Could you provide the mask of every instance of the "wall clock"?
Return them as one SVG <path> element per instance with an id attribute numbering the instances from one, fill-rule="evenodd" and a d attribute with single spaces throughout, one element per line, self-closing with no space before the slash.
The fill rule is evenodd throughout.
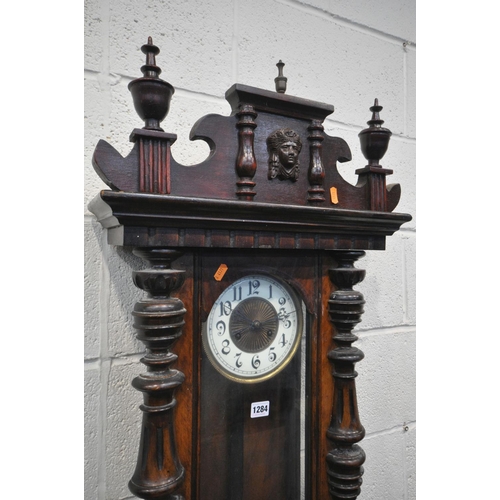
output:
<path id="1" fill-rule="evenodd" d="M 240 383 L 256 383 L 270 378 L 283 369 L 294 355 L 302 335 L 303 323 L 302 303 L 287 284 L 272 276 L 255 274 L 243 277 L 228 286 L 217 299 L 212 308 L 205 328 L 203 337 L 205 350 L 214 367 L 227 377 Z"/>
<path id="2" fill-rule="evenodd" d="M 129 84 L 135 107 L 145 126 L 130 134 L 134 147 L 125 159 L 107 141 L 98 142 L 92 159 L 95 170 L 109 188 L 100 192 L 88 207 L 107 230 L 109 244 L 128 248 L 148 262 L 150 267 L 133 272 L 133 283 L 146 293 L 131 312 L 138 337 L 145 345 L 144 372 L 131 384 L 143 394 L 143 417 L 136 468 L 128 487 L 139 498 L 172 500 L 255 499 L 356 499 L 360 493 L 365 455 L 359 444 L 365 434 L 357 407 L 354 366 L 364 355 L 355 345 L 354 327 L 361 321 L 365 299 L 355 288 L 366 272 L 354 265 L 368 251 L 384 251 L 386 239 L 412 217 L 394 211 L 401 194 L 400 186 L 385 184 L 392 171 L 380 165 L 391 135 L 380 117 L 381 107 L 376 99 L 366 128 L 359 135 L 367 165 L 357 168 L 358 184 L 350 185 L 338 172 L 337 163 L 352 160 L 347 142 L 324 133 L 323 120 L 335 110 L 331 105 L 287 95 L 281 60 L 275 92 L 235 83 L 225 94 L 232 110 L 230 116 L 206 115 L 194 125 L 190 138 L 205 140 L 211 147 L 207 160 L 188 168 L 176 162 L 170 150 L 177 137 L 159 126 L 168 113 L 174 88 L 160 77 L 156 60 L 159 50 L 150 39 L 142 48 L 146 58 L 142 76 Z"/>

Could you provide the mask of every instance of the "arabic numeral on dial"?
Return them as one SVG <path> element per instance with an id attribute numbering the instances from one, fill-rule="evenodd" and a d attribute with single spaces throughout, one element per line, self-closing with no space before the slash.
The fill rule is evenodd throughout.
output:
<path id="1" fill-rule="evenodd" d="M 272 299 L 272 285 L 269 285 L 269 299 Z"/>
<path id="2" fill-rule="evenodd" d="M 259 293 L 258 289 L 260 285 L 260 281 L 258 280 L 248 281 L 249 288 L 248 295 L 256 294 L 260 294 Z"/>
<path id="3" fill-rule="evenodd" d="M 278 318 L 283 322 L 285 328 L 290 328 L 291 324 L 292 324 L 290 320 L 288 319 L 290 315 L 290 313 L 287 313 L 284 307 L 282 307 L 279 312 L 278 314 Z"/>
<path id="4" fill-rule="evenodd" d="M 229 354 L 230 350 L 229 344 L 230 344 L 229 340 L 227 339 L 225 339 L 222 343 L 222 350 L 221 350 L 224 355 L 225 355 Z"/>
<path id="5" fill-rule="evenodd" d="M 242 365 L 243 364 L 240 358 L 241 354 L 242 353 L 238 353 L 234 356 L 236 357 L 236 361 L 235 364 L 237 368 L 240 368 Z"/>
<path id="6" fill-rule="evenodd" d="M 220 316 L 228 316 L 231 314 L 232 310 L 232 306 L 230 301 L 226 301 L 224 302 L 220 302 Z"/>
<path id="7" fill-rule="evenodd" d="M 280 305 L 284 305 L 286 302 L 286 298 L 282 296 L 283 297 L 280 297 L 278 301 Z"/>
<path id="8" fill-rule="evenodd" d="M 240 286 L 233 288 L 233 301 L 241 301 L 242 297 L 242 287 Z"/>
<path id="9" fill-rule="evenodd" d="M 279 343 L 283 348 L 288 342 L 286 339 L 284 332 L 281 337 L 281 339 Z"/>
<path id="10" fill-rule="evenodd" d="M 226 325 L 224 321 L 221 320 L 217 322 L 216 325 L 217 332 L 219 336 L 223 336 L 225 334 L 226 330 Z"/>
<path id="11" fill-rule="evenodd" d="M 274 347 L 270 347 L 268 355 L 268 358 L 270 362 L 274 362 L 276 360 L 276 356 L 277 357 L 275 352 L 273 352 L 275 348 Z"/>
<path id="12" fill-rule="evenodd" d="M 253 356 L 251 363 L 253 368 L 257 369 L 260 366 L 261 362 L 258 355 L 257 354 Z"/>

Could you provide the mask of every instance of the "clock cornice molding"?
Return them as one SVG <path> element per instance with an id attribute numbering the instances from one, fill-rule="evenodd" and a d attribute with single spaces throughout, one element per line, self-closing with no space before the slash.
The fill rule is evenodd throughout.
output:
<path id="1" fill-rule="evenodd" d="M 140 193 L 128 193 L 103 190 L 88 206 L 105 228 L 110 229 L 110 244 L 129 246 L 192 246 L 213 247 L 221 245 L 209 238 L 211 231 L 225 231 L 232 234 L 232 247 L 251 248 L 257 246 L 254 241 L 234 237 L 255 233 L 255 238 L 270 233 L 284 233 L 297 240 L 309 240 L 309 245 L 312 237 L 314 249 L 384 249 L 385 237 L 394 234 L 402 224 L 412 219 L 408 214 L 289 205 L 200 198 L 191 198 Z M 200 233 L 200 237 L 188 244 L 179 236 L 176 244 L 173 234 L 178 234 L 178 229 Z M 353 241 L 349 246 L 345 243 L 349 238 Z M 161 231 L 169 228 L 175 231 Z"/>

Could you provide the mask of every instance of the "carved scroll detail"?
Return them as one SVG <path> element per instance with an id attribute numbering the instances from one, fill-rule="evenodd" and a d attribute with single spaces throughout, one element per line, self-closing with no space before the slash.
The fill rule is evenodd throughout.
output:
<path id="1" fill-rule="evenodd" d="M 183 318 L 186 311 L 181 300 L 170 296 L 171 292 L 179 288 L 184 283 L 184 271 L 171 269 L 171 262 L 182 254 L 178 251 L 166 249 L 151 248 L 149 249 L 137 249 L 133 252 L 153 264 L 151 269 L 133 272 L 134 284 L 148 293 L 148 298 L 138 301 L 133 312 L 135 327 L 138 331 L 137 338 L 145 344 L 148 352 L 140 361 L 147 366 L 147 373 L 140 375 L 133 380 L 132 385 L 143 393 L 144 403 L 141 407 L 143 418 L 137 465 L 133 476 L 129 483 L 129 489 L 135 495 L 144 499 L 183 500 L 182 496 L 175 493 L 181 486 L 184 479 L 185 471 L 178 457 L 173 420 L 173 410 L 177 403 L 173 394 L 186 378 L 183 373 L 170 367 L 178 357 L 169 350 L 181 335 L 184 322 Z"/>
<path id="2" fill-rule="evenodd" d="M 323 184 L 324 184 L 325 171 L 323 166 L 321 153 L 322 151 L 322 142 L 324 138 L 322 134 L 324 128 L 319 120 L 313 120 L 311 124 L 308 128 L 310 134 L 308 138 L 310 142 L 310 163 L 308 175 L 309 184 L 310 184 L 308 200 L 311 203 L 321 203 L 325 201 L 324 190 Z"/>
<path id="3" fill-rule="evenodd" d="M 352 332 L 355 325 L 360 322 L 364 303 L 363 294 L 351 289 L 364 279 L 365 271 L 353 268 L 353 263 L 366 253 L 362 251 L 340 251 L 335 253 L 339 267 L 329 270 L 330 281 L 338 288 L 330 295 L 328 303 L 329 317 L 335 328 L 334 336 L 335 348 L 327 354 L 333 366 L 334 387 L 332 417 L 326 436 L 333 447 L 326 455 L 329 492 L 332 500 L 355 500 L 360 493 L 365 455 L 364 451 L 356 443 L 363 439 L 365 431 L 359 420 L 355 382 L 357 373 L 354 369 L 355 363 L 362 360 L 364 356 L 361 350 L 350 345 L 358 339 Z"/>
<path id="4" fill-rule="evenodd" d="M 243 105 L 238 113 L 239 119 L 237 124 L 239 145 L 238 154 L 236 162 L 236 172 L 240 179 L 236 182 L 237 186 L 236 194 L 240 200 L 251 201 L 256 194 L 254 188 L 256 184 L 253 180 L 256 172 L 257 166 L 254 150 L 254 130 L 257 125 L 254 120 L 258 116 L 253 107 L 249 105 Z"/>

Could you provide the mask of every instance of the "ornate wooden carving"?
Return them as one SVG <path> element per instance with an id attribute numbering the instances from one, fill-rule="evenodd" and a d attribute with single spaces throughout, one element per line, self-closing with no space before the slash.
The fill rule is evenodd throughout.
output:
<path id="1" fill-rule="evenodd" d="M 168 112 L 173 89 L 170 84 L 150 74 L 158 74 L 160 70 L 156 65 L 146 65 L 141 68 L 146 75 L 130 83 L 136 108 L 146 124 L 145 128 L 133 132 L 130 140 L 136 144 L 125 159 L 111 145 L 102 140 L 96 146 L 93 158 L 94 168 L 101 178 L 112 190 L 133 193 L 170 194 L 174 196 L 223 200 L 258 201 L 262 203 L 302 206 L 314 205 L 321 198 L 320 189 L 328 190 L 334 187 L 339 196 L 334 208 L 366 211 L 370 210 L 393 211 L 401 197 L 399 184 L 385 187 L 385 175 L 392 172 L 379 166 L 373 155 L 368 167 L 359 170 L 360 178 L 356 185 L 351 185 L 338 172 L 337 163 L 351 160 L 350 148 L 342 138 L 325 135 L 321 128 L 325 118 L 333 112 L 333 106 L 276 92 L 235 84 L 225 93 L 232 110 L 231 116 L 208 115 L 197 121 L 190 134 L 191 139 L 205 140 L 210 146 L 210 156 L 200 164 L 186 167 L 176 162 L 171 154 L 170 147 L 176 139 L 176 135 L 163 132 L 159 125 Z M 293 186 L 288 182 L 268 182 L 268 152 L 266 140 L 270 132 L 290 127 L 301 137 L 309 137 L 309 147 L 302 147 L 297 160 L 303 164 L 314 164 L 309 175 L 295 176 Z M 368 134 L 360 134 L 361 140 L 372 144 L 376 138 L 385 135 L 375 111 L 375 117 Z M 237 163 L 232 180 L 227 169 L 228 158 Z M 149 56 L 153 46 L 151 40 L 143 49 Z M 238 130 L 239 141 L 235 141 L 235 126 Z M 161 112 L 153 112 L 158 101 Z M 283 127 L 284 120 L 294 126 Z M 383 175 L 382 184 L 376 178 Z M 253 188 L 258 185 L 258 193 Z M 321 165 L 324 175 L 322 181 Z"/>
<path id="2" fill-rule="evenodd" d="M 169 350 L 181 335 L 184 322 L 183 318 L 186 311 L 181 300 L 171 297 L 171 293 L 179 288 L 184 282 L 184 271 L 171 269 L 171 262 L 182 254 L 175 250 L 156 248 L 136 249 L 134 253 L 153 264 L 150 269 L 133 272 L 134 284 L 148 293 L 148 297 L 138 302 L 133 311 L 134 325 L 138 332 L 137 338 L 145 344 L 147 352 L 141 362 L 147 366 L 147 372 L 135 378 L 132 385 L 144 394 L 144 403 L 141 407 L 143 418 L 137 464 L 135 472 L 129 483 L 129 488 L 136 496 L 146 499 L 183 500 L 183 496 L 175 494 L 182 485 L 185 473 L 184 469 L 178 458 L 173 420 L 173 413 L 176 402 L 174 392 L 183 382 L 185 378 L 183 373 L 170 367 L 178 357 Z"/>
<path id="3" fill-rule="evenodd" d="M 364 279 L 365 271 L 354 268 L 353 263 L 366 253 L 361 251 L 335 252 L 338 267 L 329 270 L 329 278 L 336 288 L 331 294 L 328 301 L 328 308 L 330 319 L 335 328 L 333 339 L 336 347 L 327 354 L 333 366 L 334 388 L 332 414 L 330 425 L 327 432 L 327 437 L 333 447 L 326 456 L 329 492 L 333 500 L 354 500 L 359 495 L 363 471 L 362 465 L 365 460 L 365 453 L 356 443 L 363 439 L 365 432 L 359 418 L 355 382 L 357 373 L 354 369 L 355 363 L 361 361 L 365 355 L 359 349 L 350 345 L 358 339 L 351 331 L 360 322 L 364 303 L 363 295 L 351 288 Z"/>
<path id="4" fill-rule="evenodd" d="M 269 271 L 287 266 L 295 257 L 307 267 L 300 270 L 304 299 L 310 312 L 311 390 L 316 401 L 307 417 L 311 477 L 305 478 L 312 500 L 324 500 L 328 488 L 332 499 L 354 500 L 359 495 L 364 451 L 357 444 L 365 435 L 358 416 L 354 364 L 363 358 L 362 352 L 351 344 L 358 338 L 351 332 L 363 313 L 363 298 L 353 287 L 363 279 L 365 273 L 352 265 L 366 250 L 385 250 L 385 239 L 412 218 L 408 214 L 393 213 L 401 194 L 399 184 L 386 187 L 385 177 L 393 172 L 378 164 L 386 152 L 391 132 L 383 127 L 376 99 L 368 127 L 359 134 L 362 150 L 369 165 L 356 171 L 360 176 L 355 186 L 342 179 L 336 163 L 351 161 L 350 147 L 340 138 L 324 134 L 323 120 L 335 110 L 332 105 L 286 95 L 286 79 L 283 75 L 283 62 L 277 64 L 276 92 L 235 84 L 225 93 L 232 110 L 230 116 L 208 115 L 199 119 L 191 131 L 190 139 L 203 140 L 210 146 L 210 156 L 200 164 L 187 167 L 175 162 L 170 147 L 177 138 L 159 127 L 168 112 L 174 88 L 160 78 L 155 58 L 159 51 L 150 38 L 143 48 L 147 63 L 142 68 L 143 77 L 129 83 L 138 115 L 146 122 L 142 129 L 134 129 L 129 139 L 135 144 L 125 159 L 110 144 L 101 140 L 96 146 L 92 162 L 98 175 L 112 189 L 104 190 L 88 206 L 108 232 L 108 240 L 112 244 L 140 248 L 136 252 L 152 264 L 151 269 L 134 273 L 134 282 L 149 294 L 137 304 L 133 313 L 139 338 L 146 345 L 147 353 L 142 361 L 149 370 L 134 380 L 134 386 L 145 394 L 140 449 L 135 474 L 130 482 L 131 492 L 142 498 L 181 499 L 199 498 L 197 476 L 201 461 L 211 450 L 200 452 L 202 445 L 198 440 L 200 401 L 200 330 L 207 312 L 203 310 L 200 290 L 213 285 L 206 280 L 208 270 L 199 268 L 207 254 L 234 258 L 234 248 L 262 258 L 265 252 L 274 252 L 265 265 Z M 302 146 L 281 159 L 288 165 L 273 164 L 270 176 L 268 140 L 276 130 Z M 182 367 L 193 387 L 185 387 L 183 373 L 171 367 L 178 357 L 169 350 L 181 335 L 185 308 L 181 300 L 170 296 L 177 289 L 191 311 L 186 318 L 191 330 L 178 345 Z M 176 405 L 175 390 L 183 403 L 176 414 L 189 421 L 179 438 L 183 439 L 182 461 L 187 464 L 187 475 L 177 455 L 173 407 Z M 191 287 L 181 288 L 184 272 L 172 269 L 171 264 L 181 254 L 174 249 L 184 249 Z M 322 308 L 315 298 L 329 293 L 329 284 L 326 270 L 331 266 L 331 255 L 315 271 L 315 259 L 319 262 L 330 251 L 338 264 L 328 272 L 334 290 Z M 334 328 L 334 348 L 330 351 L 321 332 L 328 324 L 327 313 Z M 333 383 L 327 367 L 326 352 L 333 366 Z M 308 165 L 307 174 L 298 175 L 298 164 Z M 321 402 L 328 401 L 328 409 L 321 408 Z"/>
<path id="5" fill-rule="evenodd" d="M 271 180 L 275 178 L 282 180 L 290 180 L 294 182 L 298 180 L 300 171 L 300 165 L 299 154 L 302 148 L 302 142 L 298 133 L 289 128 L 285 128 L 276 130 L 268 136 L 266 142 L 268 147 L 269 157 L 268 163 L 269 167 L 268 174 L 268 179 Z"/>

